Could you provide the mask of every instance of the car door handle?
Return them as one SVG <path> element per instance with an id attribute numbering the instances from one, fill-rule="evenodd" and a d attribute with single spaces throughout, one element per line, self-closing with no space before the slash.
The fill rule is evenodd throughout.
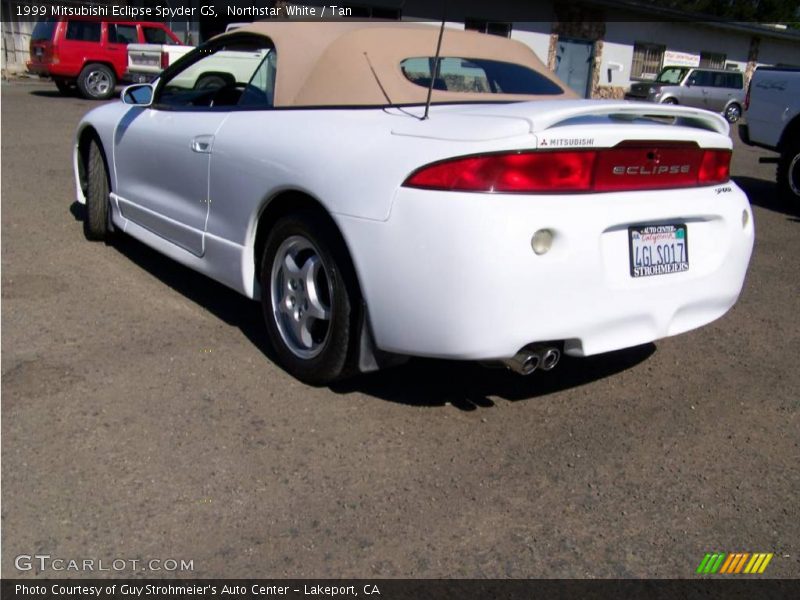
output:
<path id="1" fill-rule="evenodd" d="M 200 135 L 193 138 L 191 145 L 192 151 L 199 153 L 211 153 L 214 136 L 212 135 Z"/>

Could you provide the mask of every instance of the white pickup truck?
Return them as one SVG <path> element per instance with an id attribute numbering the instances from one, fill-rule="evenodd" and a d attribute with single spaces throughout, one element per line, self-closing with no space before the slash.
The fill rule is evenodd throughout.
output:
<path id="1" fill-rule="evenodd" d="M 194 46 L 159 44 L 129 44 L 127 48 L 128 62 L 126 78 L 136 83 L 149 82 L 158 77 L 161 71 L 195 48 Z"/>
<path id="2" fill-rule="evenodd" d="M 758 67 L 754 73 L 750 83 L 745 103 L 745 110 L 746 123 L 740 126 L 740 136 L 745 143 L 778 152 L 780 156 L 775 159 L 762 159 L 762 162 L 774 162 L 778 164 L 776 178 L 779 191 L 785 199 L 795 202 L 800 202 L 800 67 Z"/>
<path id="3" fill-rule="evenodd" d="M 128 80 L 137 83 L 149 82 L 157 78 L 163 70 L 193 49 L 194 46 L 167 44 L 146 44 L 128 44 L 128 64 L 126 75 Z M 241 22 L 231 23 L 226 26 L 225 32 L 232 31 L 248 24 Z"/>

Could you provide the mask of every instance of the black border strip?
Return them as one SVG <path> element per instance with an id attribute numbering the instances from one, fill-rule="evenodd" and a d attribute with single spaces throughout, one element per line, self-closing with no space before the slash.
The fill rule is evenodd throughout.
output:
<path id="1" fill-rule="evenodd" d="M 645 598 L 649 600 L 694 598 L 736 600 L 740 599 L 779 600 L 800 597 L 800 579 L 785 580 L 732 576 L 727 578 L 715 577 L 691 579 L 636 579 L 632 580 L 604 579 L 481 580 L 343 579 L 316 580 L 246 579 L 2 579 L 0 593 L 5 600 L 75 599 L 98 598 L 102 600 L 132 599 L 225 599 L 232 600 L 286 598 L 290 599 L 339 600 L 353 598 L 386 600 L 477 599 L 531 600 L 540 598 L 597 599 L 613 598 L 620 600 Z M 223 594 L 224 586 L 235 591 Z M 138 596 L 132 590 L 141 591 Z"/>

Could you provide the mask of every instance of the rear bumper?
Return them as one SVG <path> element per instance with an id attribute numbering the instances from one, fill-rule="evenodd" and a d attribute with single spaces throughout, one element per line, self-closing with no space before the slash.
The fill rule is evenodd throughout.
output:
<path id="1" fill-rule="evenodd" d="M 76 79 L 79 73 L 74 73 L 67 69 L 56 63 L 46 63 L 30 61 L 26 63 L 26 67 L 29 73 L 45 77 L 68 79 Z"/>
<path id="2" fill-rule="evenodd" d="M 148 83 L 153 81 L 159 76 L 161 72 L 160 70 L 156 72 L 132 70 L 127 70 L 123 75 L 123 80 L 133 83 Z"/>
<path id="3" fill-rule="evenodd" d="M 696 328 L 722 316 L 738 300 L 752 250 L 754 232 L 748 200 L 734 183 L 715 187 L 731 190 L 718 193 L 715 188 L 616 193 L 578 196 L 529 196 L 431 192 L 404 188 L 399 190 L 388 221 L 379 222 L 343 217 L 337 219 L 349 244 L 366 299 L 378 348 L 392 352 L 457 359 L 496 359 L 508 357 L 532 341 L 565 340 L 565 352 L 574 355 L 589 355 L 637 345 Z M 628 225 L 687 223 L 690 267 L 688 272 L 633 279 L 629 273 Z M 552 249 L 540 257 L 531 250 L 531 235 L 544 227 L 555 233 Z"/>
<path id="4" fill-rule="evenodd" d="M 50 65 L 28 61 L 26 64 L 27 71 L 32 74 L 41 76 L 50 77 Z"/>

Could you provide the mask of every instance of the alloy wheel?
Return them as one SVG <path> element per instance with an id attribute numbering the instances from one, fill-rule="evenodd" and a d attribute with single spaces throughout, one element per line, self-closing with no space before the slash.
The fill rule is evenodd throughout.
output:
<path id="1" fill-rule="evenodd" d="M 800 153 L 796 153 L 789 164 L 788 172 L 787 174 L 789 187 L 795 196 L 800 197 Z"/>
<path id="2" fill-rule="evenodd" d="M 92 96 L 98 97 L 102 97 L 108 94 L 112 83 L 106 72 L 100 70 L 96 70 L 89 73 L 86 79 L 86 87 Z"/>
<path id="3" fill-rule="evenodd" d="M 741 115 L 741 111 L 738 105 L 733 104 L 728 107 L 725 112 L 725 116 L 729 123 L 734 123 L 739 120 Z"/>
<path id="4" fill-rule="evenodd" d="M 271 271 L 270 283 L 273 314 L 280 335 L 287 348 L 299 358 L 310 359 L 320 354 L 330 336 L 333 292 L 330 278 L 317 248 L 306 237 L 295 235 L 285 239 L 276 252 Z"/>

